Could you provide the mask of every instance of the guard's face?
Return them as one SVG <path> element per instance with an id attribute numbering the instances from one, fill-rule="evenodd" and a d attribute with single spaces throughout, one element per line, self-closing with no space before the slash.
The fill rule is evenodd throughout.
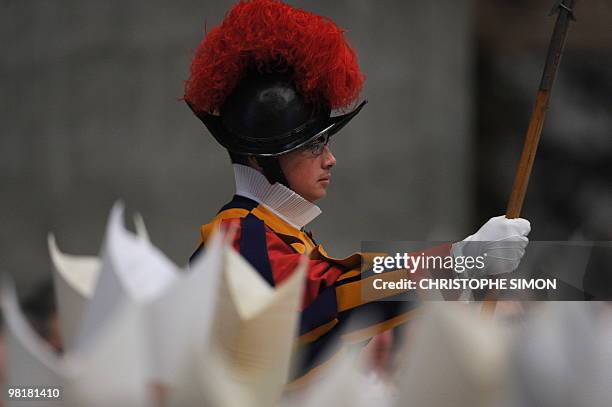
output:
<path id="1" fill-rule="evenodd" d="M 330 149 L 327 136 L 323 136 L 311 144 L 298 150 L 286 154 L 279 157 L 279 163 L 288 182 L 292 190 L 311 202 L 314 202 L 326 196 L 326 190 L 331 182 L 331 168 L 336 164 L 336 160 Z"/>

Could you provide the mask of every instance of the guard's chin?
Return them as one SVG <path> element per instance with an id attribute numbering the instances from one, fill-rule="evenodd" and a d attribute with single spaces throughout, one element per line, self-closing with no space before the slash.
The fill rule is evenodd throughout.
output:
<path id="1" fill-rule="evenodd" d="M 323 188 L 318 191 L 317 192 L 317 193 L 305 198 L 309 201 L 313 203 L 314 203 L 327 196 L 327 192 L 325 188 Z"/>
<path id="2" fill-rule="evenodd" d="M 319 195 L 316 200 L 319 200 L 326 197 L 327 193 L 327 191 L 324 187 L 320 192 Z"/>

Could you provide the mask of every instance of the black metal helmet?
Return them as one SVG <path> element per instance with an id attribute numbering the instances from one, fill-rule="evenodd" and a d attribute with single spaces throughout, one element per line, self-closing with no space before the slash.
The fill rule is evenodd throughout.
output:
<path id="1" fill-rule="evenodd" d="M 330 107 L 323 103 L 309 103 L 303 95 L 298 91 L 290 73 L 261 73 L 254 69 L 248 71 L 220 108 L 219 115 L 214 115 L 204 111 L 199 111 L 187 100 L 189 106 L 195 114 L 205 125 L 219 143 L 234 154 L 264 157 L 273 157 L 296 150 L 325 133 L 331 136 L 336 133 L 358 114 L 367 101 L 362 102 L 354 109 L 348 113 L 332 117 Z"/>

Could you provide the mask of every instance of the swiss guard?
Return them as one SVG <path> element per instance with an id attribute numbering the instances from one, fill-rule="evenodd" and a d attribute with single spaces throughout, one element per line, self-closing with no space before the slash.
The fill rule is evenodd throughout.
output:
<path id="1" fill-rule="evenodd" d="M 236 191 L 233 197 L 201 231 L 200 245 L 192 257 L 197 256 L 215 228 L 232 224 L 238 229 L 233 244 L 271 286 L 279 286 L 292 274 L 303 254 L 309 258 L 307 277 L 303 299 L 298 344 L 301 350 L 294 377 L 299 383 L 329 360 L 337 343 L 365 343 L 374 336 L 406 322 L 413 316 L 416 301 L 384 301 L 408 296 L 406 292 L 386 293 L 397 298 L 365 298 L 361 288 L 376 276 L 362 267 L 368 256 L 356 253 L 345 259 L 332 259 L 304 228 L 322 212 L 315 202 L 325 197 L 336 161 L 328 141 L 359 114 L 367 101 L 358 102 L 364 80 L 355 52 L 347 42 L 341 29 L 331 20 L 288 5 L 276 0 L 239 1 L 228 13 L 221 24 L 205 35 L 194 56 L 185 88 L 185 101 L 218 142 L 228 150 L 235 174 Z M 432 250 L 445 254 L 464 252 L 477 253 L 485 247 L 480 242 L 514 242 L 514 245 L 500 244 L 497 248 L 499 263 L 491 269 L 510 271 L 517 267 L 524 252 L 530 227 L 525 219 L 507 219 L 502 216 L 489 220 L 478 232 L 459 244 L 443 246 Z M 345 114 L 331 115 L 335 110 L 343 110 Z"/>

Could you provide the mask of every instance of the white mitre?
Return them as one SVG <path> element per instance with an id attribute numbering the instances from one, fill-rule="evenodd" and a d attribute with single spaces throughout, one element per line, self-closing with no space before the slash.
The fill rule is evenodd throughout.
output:
<path id="1" fill-rule="evenodd" d="M 126 229 L 123 223 L 123 206 L 117 202 L 111 210 L 102 251 L 100 271 L 93 295 L 86 305 L 78 336 L 74 342 L 76 346 L 82 346 L 93 336 L 103 320 L 111 315 L 114 308 L 125 301 L 130 301 L 142 304 L 160 295 L 177 277 L 179 272 L 177 267 L 158 249 L 152 245 L 148 238 L 135 235 Z"/>
<path id="2" fill-rule="evenodd" d="M 192 350 L 193 357 L 183 366 L 182 379 L 172 393 L 172 406 L 197 405 L 207 402 L 212 405 L 233 406 L 269 406 L 277 404 L 288 378 L 290 360 L 298 328 L 301 301 L 305 276 L 306 261 L 302 261 L 289 279 L 277 288 L 269 286 L 256 270 L 231 247 L 227 243 L 223 249 L 224 270 L 220 281 L 210 342 L 206 348 L 195 346 Z"/>
<path id="3" fill-rule="evenodd" d="M 399 385 L 399 401 L 414 406 L 449 407 L 462 406 L 488 406 L 501 405 L 505 398 L 504 391 L 507 381 L 506 354 L 507 340 L 500 327 L 492 320 L 481 317 L 478 308 L 463 303 L 426 303 L 423 316 L 413 325 L 414 335 L 405 355 L 404 366 L 398 375 Z"/>
<path id="4" fill-rule="evenodd" d="M 563 407 L 576 406 L 594 407 L 601 405 L 601 374 L 606 370 L 602 368 L 601 361 L 607 359 L 601 345 L 601 339 L 595 317 L 595 303 L 589 302 L 569 301 L 565 302 L 549 302 L 537 304 L 519 333 L 514 345 L 512 358 L 516 372 L 516 404 Z M 602 378 L 607 382 L 606 389 L 610 394 L 610 369 L 607 377 Z"/>
<path id="5" fill-rule="evenodd" d="M 110 406 L 142 407 L 152 405 L 149 396 L 146 355 L 143 347 L 142 322 L 137 309 L 120 307 L 113 316 L 106 321 L 106 325 L 99 336 L 79 352 L 67 352 L 60 358 L 50 348 L 30 327 L 19 308 L 13 286 L 5 282 L 0 295 L 0 300 L 6 323 L 7 357 L 7 386 L 61 387 L 61 401 L 45 400 L 36 400 L 34 404 L 44 406 L 67 406 L 72 407 L 91 406 L 95 407 Z M 9 400 L 8 405 L 23 406 L 22 400 Z"/>
<path id="6" fill-rule="evenodd" d="M 98 278 L 101 262 L 97 256 L 72 255 L 64 253 L 58 248 L 54 234 L 50 233 L 48 237 L 48 248 L 53 267 L 53 277 L 60 329 L 64 347 L 68 350 L 73 348 L 75 339 L 78 334 L 87 304 L 93 295 Z M 134 222 L 138 237 L 149 241 L 148 233 L 141 215 L 136 213 L 134 217 Z"/>

